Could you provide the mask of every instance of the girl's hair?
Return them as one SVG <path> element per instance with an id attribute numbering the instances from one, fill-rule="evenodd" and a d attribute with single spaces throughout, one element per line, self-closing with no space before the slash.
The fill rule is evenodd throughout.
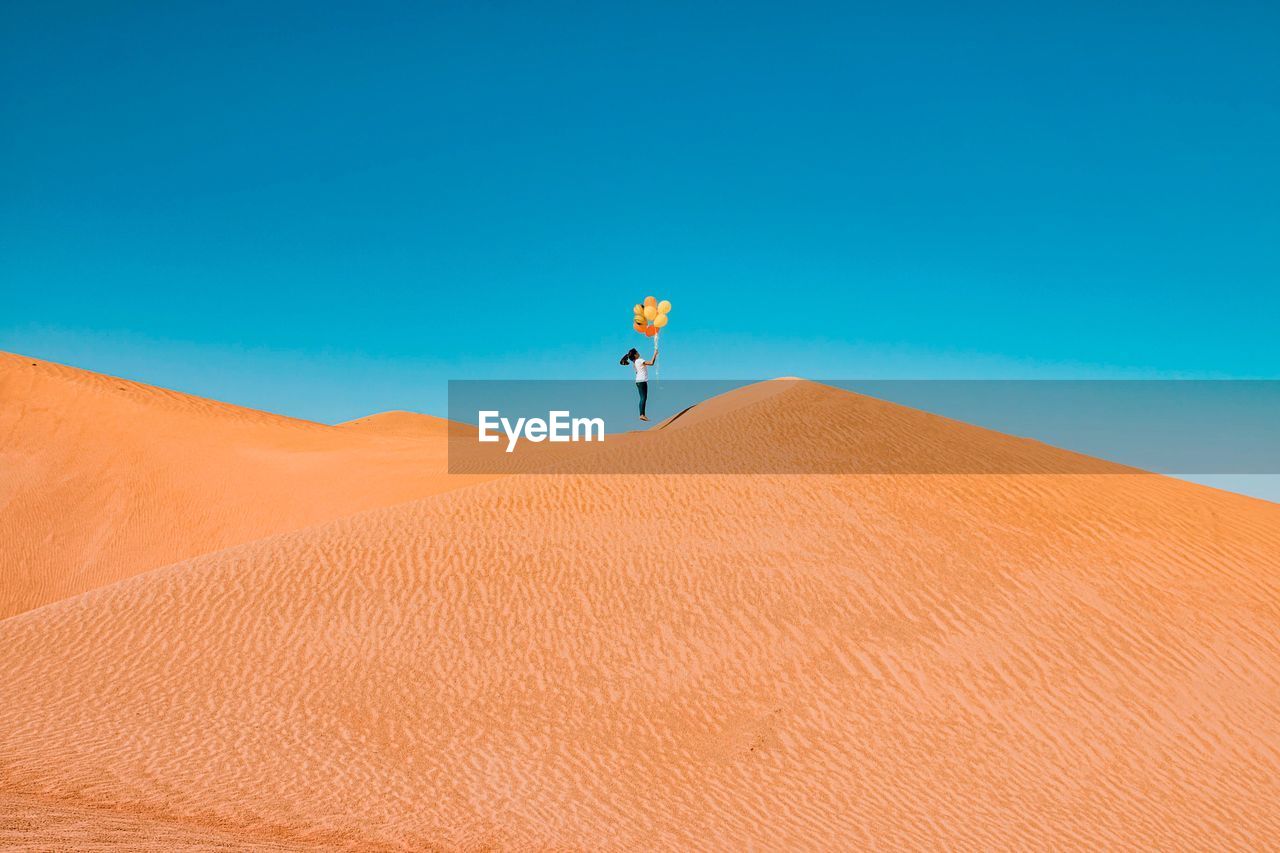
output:
<path id="1" fill-rule="evenodd" d="M 622 357 L 620 361 L 620 365 L 625 366 L 636 360 L 639 356 L 638 351 L 633 347 L 629 352 Z"/>

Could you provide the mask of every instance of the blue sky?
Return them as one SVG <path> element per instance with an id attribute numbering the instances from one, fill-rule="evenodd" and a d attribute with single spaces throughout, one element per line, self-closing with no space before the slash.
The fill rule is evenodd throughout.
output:
<path id="1" fill-rule="evenodd" d="M 330 423 L 393 407 L 444 413 L 447 378 L 630 378 L 616 361 L 634 343 L 629 306 L 648 293 L 674 302 L 663 367 L 669 377 L 1280 377 L 1280 7 L 1273 2 L 1133 4 L 473 3 L 7 3 L 0 16 L 0 348 Z"/>

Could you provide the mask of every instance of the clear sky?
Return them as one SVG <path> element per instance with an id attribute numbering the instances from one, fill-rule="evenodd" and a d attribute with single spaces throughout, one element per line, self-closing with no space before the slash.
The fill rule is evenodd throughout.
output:
<path id="1" fill-rule="evenodd" d="M 674 302 L 662 368 L 674 377 L 1280 377 L 1280 3 L 1260 2 L 1088 3 L 382 3 L 4 3 L 0 30 L 0 347 L 288 414 L 333 422 L 395 407 L 442 413 L 448 377 L 628 377 L 616 359 L 639 339 L 630 329 L 630 306 L 648 293 Z"/>

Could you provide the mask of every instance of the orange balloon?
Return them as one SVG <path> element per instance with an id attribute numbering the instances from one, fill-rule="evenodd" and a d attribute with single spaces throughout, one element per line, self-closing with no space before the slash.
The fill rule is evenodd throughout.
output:
<path id="1" fill-rule="evenodd" d="M 658 301 L 652 296 L 646 296 L 643 303 L 645 307 L 656 307 Z"/>
<path id="2" fill-rule="evenodd" d="M 652 337 L 657 334 L 658 330 L 656 326 L 647 326 L 644 330 L 644 334 L 649 337 Z"/>

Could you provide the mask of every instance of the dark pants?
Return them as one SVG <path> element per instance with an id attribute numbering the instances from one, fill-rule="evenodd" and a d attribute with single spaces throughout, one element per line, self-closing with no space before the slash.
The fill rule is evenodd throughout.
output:
<path id="1" fill-rule="evenodd" d="M 639 394 L 640 401 L 639 404 L 639 414 L 644 417 L 646 406 L 648 393 L 647 382 L 637 382 L 636 384 Z"/>

